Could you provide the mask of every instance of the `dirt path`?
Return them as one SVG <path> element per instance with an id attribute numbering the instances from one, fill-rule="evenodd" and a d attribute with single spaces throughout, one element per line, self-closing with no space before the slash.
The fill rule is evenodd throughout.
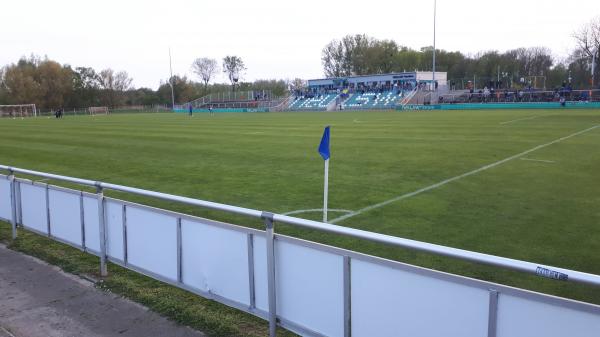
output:
<path id="1" fill-rule="evenodd" d="M 33 258 L 8 249 L 0 244 L 0 337 L 73 337 L 77 336 L 100 337 L 117 336 L 121 337 L 156 336 L 183 337 L 200 337 L 205 335 L 189 328 L 180 326 L 168 320 L 140 305 L 106 292 L 96 289 L 92 283 L 75 276 L 63 272 L 58 268 Z"/>

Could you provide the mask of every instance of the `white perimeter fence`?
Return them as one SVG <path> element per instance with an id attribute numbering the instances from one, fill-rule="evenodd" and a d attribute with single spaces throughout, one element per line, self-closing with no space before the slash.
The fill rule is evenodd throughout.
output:
<path id="1" fill-rule="evenodd" d="M 584 337 L 600 335 L 600 306 L 570 300 L 440 272 L 273 233 L 275 224 L 279 222 L 506 268 L 555 279 L 559 282 L 577 282 L 600 286 L 600 276 L 430 244 L 276 214 L 122 186 L 8 167 L 0 165 L 0 169 L 8 171 L 8 175 L 0 175 L 0 218 L 12 224 L 15 238 L 18 226 L 99 256 L 102 274 L 106 276 L 106 260 L 205 297 L 269 320 L 271 336 L 275 335 L 276 324 L 305 336 L 323 336 L 496 337 Z M 261 231 L 106 197 L 102 192 L 107 189 L 126 192 L 264 219 L 266 230 Z M 97 193 L 89 193 L 14 177 L 18 173 L 96 187 Z"/>

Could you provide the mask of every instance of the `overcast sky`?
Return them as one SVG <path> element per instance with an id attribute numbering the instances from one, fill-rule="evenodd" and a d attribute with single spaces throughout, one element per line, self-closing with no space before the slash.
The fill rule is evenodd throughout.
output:
<path id="1" fill-rule="evenodd" d="M 244 80 L 275 78 L 317 78 L 322 76 L 321 49 L 331 40 L 350 34 L 364 33 L 380 39 L 394 39 L 400 44 L 415 48 L 433 44 L 433 0 L 405 1 L 363 1 L 348 0 L 344 1 L 232 0 L 227 1 L 175 0 L 148 1 L 128 0 L 79 1 L 59 0 L 4 0 L 0 13 L 0 65 L 16 62 L 22 56 L 32 53 L 74 66 L 90 66 L 98 70 L 109 67 L 118 70 L 126 70 L 134 80 L 134 86 L 155 88 L 169 76 L 168 47 L 172 52 L 174 74 L 193 76 L 189 67 L 196 57 L 211 57 L 220 60 L 226 55 L 239 55 L 249 68 L 243 76 Z M 571 34 L 595 16 L 600 16 L 600 0 L 544 1 L 521 0 L 483 1 L 438 0 L 437 48 L 473 53 L 484 50 L 505 50 L 519 47 L 548 46 L 557 57 L 565 57 L 574 44 Z M 223 82 L 227 79 L 220 74 L 216 81 Z"/>

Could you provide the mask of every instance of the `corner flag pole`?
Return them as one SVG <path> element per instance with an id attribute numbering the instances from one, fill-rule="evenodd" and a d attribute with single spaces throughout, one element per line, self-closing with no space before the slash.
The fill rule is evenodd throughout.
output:
<path id="1" fill-rule="evenodd" d="M 329 166 L 329 159 L 324 160 L 324 187 L 323 218 L 323 222 L 327 222 L 328 208 L 328 186 Z"/>
<path id="2" fill-rule="evenodd" d="M 330 148 L 330 126 L 326 126 L 318 149 L 319 153 L 324 160 L 324 191 L 323 214 L 323 222 L 327 222 L 328 206 L 328 186 L 329 170 Z"/>

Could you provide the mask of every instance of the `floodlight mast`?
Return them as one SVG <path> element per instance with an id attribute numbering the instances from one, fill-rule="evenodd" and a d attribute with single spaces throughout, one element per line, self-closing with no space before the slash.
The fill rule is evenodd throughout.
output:
<path id="1" fill-rule="evenodd" d="M 436 20 L 437 0 L 434 0 L 433 27 L 433 57 L 432 64 L 433 62 L 432 83 L 432 90 L 437 91 L 435 84 L 436 61 Z"/>
<path id="2" fill-rule="evenodd" d="M 171 51 L 169 47 L 169 57 L 170 69 L 170 73 L 169 84 L 171 88 L 172 104 L 172 109 L 173 111 L 175 106 L 174 91 L 174 87 L 172 82 L 173 80 L 172 64 L 171 55 Z"/>
<path id="3" fill-rule="evenodd" d="M 595 52 L 593 52 L 591 70 L 592 74 L 591 81 L 591 90 L 595 89 L 594 88 L 595 80 L 595 74 L 596 56 L 600 49 L 600 45 L 597 45 L 596 48 Z"/>

